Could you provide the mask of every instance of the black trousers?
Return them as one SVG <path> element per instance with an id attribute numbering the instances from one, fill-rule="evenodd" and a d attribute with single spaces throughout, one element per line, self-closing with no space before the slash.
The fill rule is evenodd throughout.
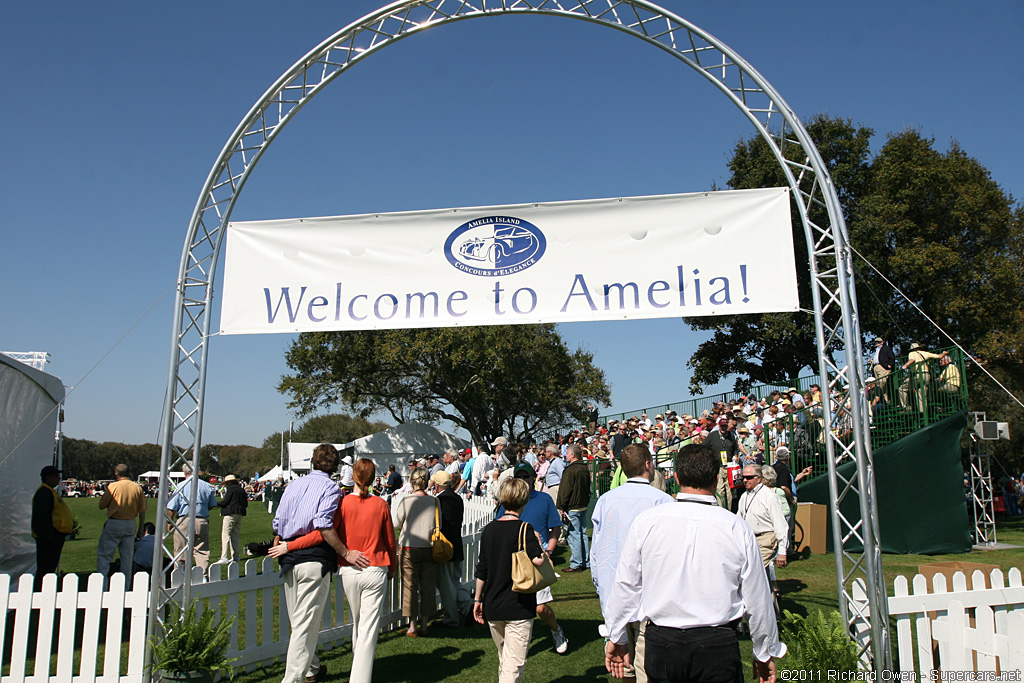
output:
<path id="1" fill-rule="evenodd" d="M 41 588 L 43 576 L 48 573 L 56 573 L 65 539 L 65 534 L 57 534 L 51 539 L 36 539 L 36 545 L 37 565 L 34 583 L 34 590 L 38 592 Z"/>
<path id="2" fill-rule="evenodd" d="M 683 630 L 658 626 L 652 622 L 647 625 L 644 668 L 650 683 L 743 683 L 744 678 L 736 630 L 730 627 L 704 627 Z"/>

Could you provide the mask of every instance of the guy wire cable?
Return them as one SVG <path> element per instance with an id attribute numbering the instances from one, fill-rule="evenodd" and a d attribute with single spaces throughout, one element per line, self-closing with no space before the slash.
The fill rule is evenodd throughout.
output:
<path id="1" fill-rule="evenodd" d="M 964 352 L 967 357 L 971 358 L 971 362 L 979 368 L 1001 389 L 1017 403 L 1022 408 L 1024 408 L 1024 403 L 1005 386 L 990 373 L 970 352 L 951 337 L 924 311 L 897 287 L 877 268 L 860 253 L 853 245 L 848 245 L 855 255 L 860 257 L 862 261 L 868 265 L 892 288 L 912 306 L 920 313 L 925 316 L 926 320 L 947 339 L 952 342 L 955 347 Z"/>
<path id="2" fill-rule="evenodd" d="M 174 284 L 158 297 L 149 307 L 117 340 L 65 394 L 65 404 L 67 399 L 81 384 L 119 345 L 150 313 L 177 284 Z M 44 422 L 48 420 L 55 411 L 61 407 L 58 403 L 44 416 L 12 450 L 0 459 L 0 467 L 4 464 Z"/>

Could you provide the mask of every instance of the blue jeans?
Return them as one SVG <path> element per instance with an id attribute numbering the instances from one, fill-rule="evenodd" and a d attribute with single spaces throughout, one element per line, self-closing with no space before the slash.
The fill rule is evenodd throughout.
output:
<path id="1" fill-rule="evenodd" d="M 587 510 L 574 511 L 570 510 L 568 516 L 570 521 L 567 540 L 570 551 L 570 567 L 575 569 L 584 568 L 589 565 L 589 539 L 586 533 L 587 515 Z"/>

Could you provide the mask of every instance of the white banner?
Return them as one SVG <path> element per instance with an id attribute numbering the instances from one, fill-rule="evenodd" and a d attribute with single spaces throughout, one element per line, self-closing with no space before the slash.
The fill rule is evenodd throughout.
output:
<path id="1" fill-rule="evenodd" d="M 788 189 L 773 188 L 644 197 L 232 223 L 228 226 L 221 327 L 224 334 L 431 327 L 701 316 L 797 310 L 798 304 Z"/>

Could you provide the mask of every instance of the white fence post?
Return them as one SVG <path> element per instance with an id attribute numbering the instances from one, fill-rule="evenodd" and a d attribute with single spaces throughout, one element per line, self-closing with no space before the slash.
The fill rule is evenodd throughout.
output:
<path id="1" fill-rule="evenodd" d="M 888 599 L 890 616 L 896 620 L 898 664 L 901 671 L 913 671 L 916 653 L 919 680 L 923 680 L 935 670 L 958 671 L 972 670 L 1005 672 L 1024 668 L 1024 589 L 1020 568 L 1012 568 L 1005 578 L 1001 570 L 993 570 L 988 578 L 990 587 L 986 587 L 986 576 L 978 570 L 972 576 L 972 590 L 968 590 L 966 576 L 960 571 L 953 575 L 952 590 L 947 590 L 946 576 L 939 574 L 934 575 L 930 592 L 926 576 L 919 574 L 913 577 L 911 593 L 906 577 L 897 577 L 894 583 L 894 595 Z"/>
<path id="2" fill-rule="evenodd" d="M 22 575 L 12 591 L 11 576 L 0 574 L 0 635 L 10 627 L 14 635 L 9 662 L 0 647 L 0 671 L 6 668 L 9 674 L 0 676 L 1 683 L 141 683 L 144 671 L 145 636 L 149 601 L 149 574 L 136 574 L 129 589 L 122 573 L 113 574 L 105 590 L 103 576 L 95 574 L 88 576 L 85 591 L 79 591 L 79 576 L 67 574 L 59 587 L 56 574 L 44 575 L 41 590 L 34 593 L 33 575 Z M 211 567 L 208 580 L 197 566 L 190 576 L 198 610 L 214 609 L 220 616 L 245 614 L 231 629 L 227 657 L 239 657 L 234 666 L 248 670 L 284 659 L 290 629 L 284 603 L 283 582 L 270 557 Z M 463 530 L 465 561 L 462 581 L 473 581 L 480 532 L 493 517 L 494 505 L 488 500 L 472 500 L 465 502 Z M 351 637 L 351 626 L 340 578 L 334 578 L 332 608 L 325 611 L 318 643 L 329 649 Z M 401 582 L 397 574 L 388 587 L 380 627 L 387 632 L 403 625 L 400 597 Z M 76 633 L 82 633 L 77 672 L 74 666 Z M 178 571 L 172 573 L 171 584 L 180 586 L 185 577 Z M 121 661 L 127 623 L 127 661 Z M 51 672 L 52 654 L 57 653 L 55 669 Z M 278 621 L 277 636 L 274 631 L 275 615 Z M 100 662 L 100 642 L 104 645 Z M 35 641 L 29 641 L 34 628 Z"/>

